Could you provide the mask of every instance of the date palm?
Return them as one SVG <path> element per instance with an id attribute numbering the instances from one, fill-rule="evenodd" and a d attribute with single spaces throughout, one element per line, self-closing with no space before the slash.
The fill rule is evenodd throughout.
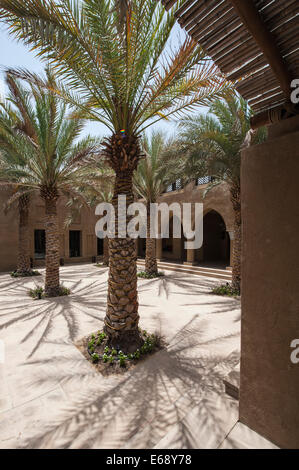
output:
<path id="1" fill-rule="evenodd" d="M 2 147 L 2 156 L 6 150 L 9 144 L 12 150 L 14 137 L 10 131 L 25 131 L 29 137 L 32 135 L 29 117 L 26 113 L 26 108 L 31 106 L 30 101 L 29 92 L 22 87 L 19 87 L 15 80 L 10 74 L 6 74 L 5 78 L 9 93 L 6 99 L 6 104 L 1 104 L 0 113 L 0 147 Z M 25 276 L 33 274 L 30 258 L 29 247 L 29 226 L 28 222 L 29 218 L 30 200 L 32 189 L 23 186 L 17 182 L 11 188 L 11 184 L 1 181 L 1 187 L 8 188 L 12 193 L 4 205 L 5 213 L 13 206 L 17 203 L 19 219 L 18 228 L 18 258 L 16 271 L 18 275 Z M 10 157 L 12 158 L 11 163 L 18 164 L 18 160 L 11 153 Z M 4 170 L 4 159 L 0 163 L 0 169 Z"/>
<path id="2" fill-rule="evenodd" d="M 59 230 L 57 212 L 57 201 L 61 195 L 82 197 L 81 186 L 87 187 L 89 183 L 85 176 L 85 165 L 88 159 L 98 150 L 98 142 L 90 137 L 77 141 L 79 135 L 83 127 L 83 122 L 76 119 L 70 119 L 70 115 L 65 104 L 61 104 L 58 97 L 46 89 L 42 89 L 33 84 L 27 89 L 10 74 L 8 78 L 10 89 L 14 89 L 14 96 L 10 95 L 10 104 L 3 104 L 0 121 L 1 167 L 1 181 L 18 188 L 18 192 L 12 197 L 18 197 L 22 203 L 29 193 L 38 191 L 45 204 L 46 266 L 45 292 L 47 296 L 56 296 L 60 294 L 59 273 Z M 46 72 L 48 88 L 55 87 L 55 79 L 48 68 Z"/>
<path id="3" fill-rule="evenodd" d="M 31 267 L 29 248 L 29 226 L 28 222 L 29 218 L 30 198 L 30 191 L 24 188 L 20 185 L 16 183 L 13 187 L 6 181 L 1 181 L 1 188 L 9 190 L 10 195 L 7 201 L 5 201 L 4 208 L 5 213 L 17 204 L 18 208 L 18 253 L 16 273 L 20 276 L 26 276 L 34 274 Z M 0 150 L 6 140 L 7 136 L 5 129 L 7 125 L 9 129 L 15 125 L 16 121 L 1 109 L 0 112 Z M 0 152 L 0 174 L 3 172 L 5 164 L 4 154 L 5 152 L 4 147 Z"/>
<path id="4" fill-rule="evenodd" d="M 235 93 L 228 93 L 225 98 L 221 100 L 217 99 L 211 104 L 207 115 L 190 116 L 180 122 L 181 131 L 179 137 L 179 152 L 185 156 L 185 173 L 192 177 L 196 176 L 200 177 L 208 174 L 214 176 L 213 181 L 207 188 L 206 193 L 216 186 L 224 182 L 228 184 L 234 215 L 234 232 L 232 266 L 232 288 L 240 294 L 241 288 L 241 187 L 240 180 L 241 158 L 241 151 L 250 130 L 250 119 L 252 112 L 246 101 Z M 266 137 L 265 129 L 261 128 L 253 137 L 252 144 L 261 143 Z"/>
<path id="5" fill-rule="evenodd" d="M 105 330 L 111 342 L 127 351 L 142 342 L 138 330 L 138 308 L 135 240 L 118 232 L 118 218 L 125 224 L 128 220 L 126 214 L 118 214 L 118 195 L 126 195 L 126 206 L 133 202 L 132 177 L 142 154 L 139 137 L 147 127 L 158 121 L 205 103 L 207 98 L 221 90 L 226 85 L 215 66 L 207 59 L 198 45 L 189 38 L 182 42 L 175 50 L 166 46 L 176 21 L 175 12 L 182 2 L 166 13 L 161 3 L 155 0 L 67 0 L 59 3 L 53 0 L 0 0 L 0 15 L 14 35 L 39 52 L 39 56 L 55 64 L 55 69 L 65 83 L 59 87 L 59 94 L 68 102 L 76 106 L 80 115 L 105 124 L 112 134 L 105 141 L 104 155 L 115 173 L 114 195 L 112 201 L 116 215 L 116 237 L 110 240 L 110 264 L 107 309 L 105 320 Z"/>
<path id="6" fill-rule="evenodd" d="M 171 147 L 171 142 L 167 142 L 166 137 L 160 132 L 153 132 L 150 137 L 145 136 L 142 141 L 142 146 L 145 154 L 145 158 L 141 160 L 134 174 L 133 183 L 136 194 L 145 201 L 147 209 L 146 243 L 145 264 L 145 271 L 149 274 L 157 274 L 156 243 L 156 239 L 150 237 L 150 204 L 155 203 L 166 188 L 169 183 L 176 180 L 171 177 L 178 166 L 175 152 L 171 154 L 171 158 L 164 158 L 166 148 Z"/>

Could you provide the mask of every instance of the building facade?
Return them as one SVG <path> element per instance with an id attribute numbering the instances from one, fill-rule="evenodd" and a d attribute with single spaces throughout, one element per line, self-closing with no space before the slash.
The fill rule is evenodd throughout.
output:
<path id="1" fill-rule="evenodd" d="M 169 228 L 170 237 L 166 239 L 157 240 L 156 245 L 156 253 L 159 260 L 166 260 L 191 264 L 214 265 L 216 266 L 227 267 L 231 265 L 231 257 L 233 246 L 233 236 L 234 216 L 228 186 L 224 183 L 213 188 L 205 196 L 205 192 L 208 186 L 208 182 L 204 177 L 190 183 L 185 187 L 181 189 L 179 184 L 173 185 L 159 198 L 158 203 L 165 202 L 169 205 L 173 203 L 178 203 L 182 206 L 183 203 L 203 203 L 203 244 L 200 249 L 192 250 L 186 250 L 184 247 L 185 238 L 178 239 L 172 237 L 173 221 L 174 214 L 170 213 Z M 138 255 L 142 258 L 145 254 L 145 240 L 140 239 L 138 242 Z M 194 213 L 192 223 L 194 229 Z"/>
<path id="2" fill-rule="evenodd" d="M 228 189 L 226 185 L 222 184 L 209 191 L 205 198 L 203 197 L 207 184 L 203 178 L 190 183 L 183 189 L 177 184 L 172 186 L 159 198 L 158 202 L 165 202 L 170 205 L 174 202 L 181 203 L 201 202 L 204 206 L 204 219 L 203 230 L 204 240 L 202 248 L 195 250 L 184 250 L 184 239 L 173 238 L 172 233 L 173 218 L 170 211 L 170 234 L 169 238 L 157 241 L 157 258 L 192 264 L 213 264 L 229 266 L 233 240 L 233 212 Z M 95 225 L 98 218 L 91 209 L 84 207 L 67 228 L 65 224 L 66 219 L 69 214 L 65 198 L 61 197 L 58 202 L 58 207 L 60 238 L 60 252 L 61 264 L 84 262 L 91 262 L 103 255 L 103 240 L 97 238 L 95 234 Z M 17 207 L 13 207 L 5 214 L 4 205 L 9 196 L 9 191 L 1 191 L 0 196 L 0 271 L 5 272 L 15 269 L 17 263 L 18 247 L 18 212 Z M 45 255 L 45 238 L 44 221 L 45 211 L 43 202 L 39 196 L 31 197 L 29 216 L 30 255 L 33 267 L 39 267 L 44 265 Z M 138 256 L 142 258 L 145 254 L 145 239 L 138 239 L 136 245 Z"/>
<path id="3" fill-rule="evenodd" d="M 93 257 L 99 256 L 103 254 L 103 241 L 96 238 L 95 231 L 96 217 L 92 210 L 84 207 L 74 219 L 70 226 L 66 227 L 65 222 L 70 210 L 66 206 L 66 199 L 62 197 L 58 201 L 58 211 L 60 238 L 60 252 L 61 264 L 66 263 L 84 262 L 91 261 Z M 0 271 L 3 272 L 12 270 L 16 268 L 18 252 L 18 211 L 17 206 L 13 206 L 6 214 L 4 211 L 4 204 L 7 200 L 9 195 L 9 191 L 1 191 L 0 196 Z M 31 198 L 29 213 L 29 233 L 30 255 L 33 267 L 39 267 L 44 265 L 45 259 L 45 226 L 44 222 L 45 212 L 44 203 L 40 197 L 37 195 Z"/>

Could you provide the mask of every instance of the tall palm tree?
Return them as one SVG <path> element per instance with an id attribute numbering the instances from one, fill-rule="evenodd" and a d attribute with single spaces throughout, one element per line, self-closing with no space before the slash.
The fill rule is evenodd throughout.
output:
<path id="1" fill-rule="evenodd" d="M 234 232 L 232 266 L 232 288 L 240 294 L 241 286 L 241 187 L 240 183 L 241 151 L 250 129 L 250 119 L 252 112 L 246 101 L 235 93 L 227 93 L 225 99 L 217 99 L 211 104 L 207 115 L 190 116 L 180 122 L 181 129 L 179 137 L 180 154 L 185 156 L 185 173 L 194 176 L 214 175 L 213 182 L 209 184 L 205 193 L 223 182 L 227 183 L 229 187 L 231 200 L 234 212 Z M 266 137 L 266 130 L 262 127 L 253 137 L 252 144 L 261 143 Z"/>
<path id="2" fill-rule="evenodd" d="M 29 248 L 29 227 L 28 222 L 29 218 L 30 196 L 31 190 L 17 183 L 12 187 L 4 182 L 1 186 L 13 192 L 5 203 L 4 208 L 6 213 L 10 208 L 16 204 L 18 205 L 18 214 L 19 218 L 18 223 L 18 259 L 16 272 L 21 276 L 27 276 L 33 274 L 31 267 Z M 26 103 L 26 106 L 30 106 L 29 101 L 29 93 L 22 88 L 17 87 L 15 82 L 11 76 L 7 74 L 6 81 L 9 91 L 6 106 L 2 104 L 0 110 L 0 148 L 6 145 L 8 136 L 6 129 L 13 129 L 17 130 L 22 127 L 31 136 L 30 128 L 24 107 L 21 103 Z M 8 104 L 9 102 L 18 103 L 23 112 L 22 120 L 20 114 L 16 113 Z M 1 155 L 0 153 L 0 172 L 2 166 Z M 16 159 L 13 163 L 17 163 Z"/>
<path id="3" fill-rule="evenodd" d="M 143 198 L 147 207 L 146 249 L 145 258 L 145 271 L 149 274 L 157 274 L 156 243 L 156 239 L 150 237 L 150 204 L 156 202 L 167 186 L 172 181 L 173 171 L 177 169 L 177 161 L 176 154 L 172 152 L 172 158 L 165 158 L 166 148 L 171 147 L 171 141 L 167 142 L 166 137 L 160 132 L 153 132 L 150 137 L 144 136 L 142 142 L 142 146 L 146 157 L 140 162 L 134 174 L 133 183 L 135 191 L 138 197 Z"/>
<path id="4" fill-rule="evenodd" d="M 110 258 L 109 283 L 105 330 L 111 342 L 120 346 L 124 349 L 136 347 L 141 341 L 138 329 L 138 307 L 135 241 L 118 231 L 118 218 L 124 226 L 128 221 L 127 214 L 118 214 L 118 195 L 126 195 L 126 206 L 133 202 L 132 177 L 142 154 L 139 137 L 148 126 L 160 120 L 190 109 L 199 104 L 205 104 L 207 98 L 222 89 L 225 83 L 218 70 L 205 56 L 201 48 L 189 37 L 175 50 L 166 47 L 176 21 L 175 12 L 182 2 L 180 2 L 167 14 L 160 2 L 152 0 L 68 0 L 61 2 L 50 0 L 0 0 L 0 18 L 4 19 L 12 34 L 39 51 L 39 56 L 55 64 L 55 69 L 66 85 L 60 85 L 59 92 L 64 99 L 76 106 L 80 115 L 105 124 L 112 134 L 105 142 L 104 155 L 115 173 L 114 197 L 112 201 L 116 215 L 116 229 L 115 238 L 109 240 Z"/>
<path id="5" fill-rule="evenodd" d="M 17 204 L 18 216 L 18 247 L 17 266 L 14 272 L 21 277 L 36 275 L 31 266 L 31 263 L 29 247 L 29 220 L 30 198 L 28 191 L 22 191 L 16 184 L 11 195 L 3 205 L 4 212 L 5 214 L 13 207 Z M 9 184 L 3 184 L 1 189 L 8 189 L 11 194 L 11 188 Z M 1 152 L 0 154 L 0 169 L 1 167 Z"/>
<path id="6" fill-rule="evenodd" d="M 9 97 L 10 104 L 3 103 L 0 120 L 1 168 L 0 176 L 2 181 L 20 189 L 13 197 L 19 197 L 20 201 L 24 201 L 24 196 L 33 191 L 38 191 L 45 204 L 46 263 L 45 295 L 50 296 L 56 296 L 60 294 L 59 273 L 59 230 L 57 212 L 57 202 L 61 194 L 68 196 L 73 193 L 78 197 L 82 197 L 81 185 L 85 187 L 90 183 L 86 180 L 84 163 L 98 150 L 98 141 L 89 137 L 76 142 L 83 127 L 83 121 L 72 119 L 65 104 L 61 104 L 58 97 L 49 91 L 32 84 L 30 89 L 25 89 L 21 83 L 12 76 L 8 76 L 10 87 L 15 89 L 14 96 Z M 55 81 L 52 73 L 48 68 L 46 71 L 48 88 L 55 87 Z M 9 125 L 13 119 L 14 125 Z"/>

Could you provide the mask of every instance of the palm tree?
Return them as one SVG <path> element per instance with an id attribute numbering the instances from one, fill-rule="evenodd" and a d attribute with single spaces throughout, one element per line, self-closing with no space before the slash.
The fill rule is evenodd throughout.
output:
<path id="1" fill-rule="evenodd" d="M 19 232 L 18 241 L 18 257 L 16 273 L 20 276 L 26 276 L 34 274 L 31 268 L 29 249 L 29 227 L 28 223 L 30 202 L 30 196 L 31 190 L 18 184 L 14 185 L 12 194 L 4 204 L 4 211 L 6 212 L 17 202 L 19 219 L 18 228 Z M 8 135 L 5 129 L 19 129 L 21 125 L 20 116 L 10 107 L 5 107 L 1 104 L 0 115 L 0 145 L 5 146 L 5 140 L 7 144 Z M 9 95 L 8 99 L 12 102 L 26 103 L 27 107 L 29 104 L 29 97 L 27 92 L 21 88 L 17 87 L 11 76 L 7 75 L 5 80 L 9 90 Z M 26 114 L 24 112 L 22 124 L 24 129 L 30 134 L 30 126 L 28 126 L 28 122 Z M 11 185 L 3 183 L 2 187 L 7 187 L 11 190 Z M 2 166 L 0 161 L 0 171 Z"/>
<path id="2" fill-rule="evenodd" d="M 66 83 L 59 86 L 59 93 L 68 102 L 76 106 L 80 115 L 105 124 L 112 134 L 106 139 L 103 153 L 115 173 L 114 193 L 112 201 L 116 216 L 116 229 L 115 238 L 109 240 L 110 262 L 107 308 L 105 320 L 105 330 L 111 343 L 121 346 L 125 351 L 134 348 L 142 342 L 138 329 L 138 308 L 135 240 L 118 231 L 118 218 L 124 226 L 128 223 L 127 214 L 118 214 L 118 195 L 126 195 L 126 206 L 133 202 L 132 176 L 142 155 L 139 137 L 147 127 L 160 120 L 190 109 L 197 105 L 206 103 L 206 99 L 222 89 L 227 84 L 216 68 L 205 56 L 202 49 L 189 37 L 174 52 L 167 44 L 176 21 L 175 12 L 182 2 L 166 13 L 161 3 L 154 0 L 77 0 L 58 2 L 51 0 L 0 0 L 0 18 L 4 19 L 12 34 L 39 51 L 39 56 L 55 64 L 55 70 Z"/>
<path id="3" fill-rule="evenodd" d="M 30 195 L 27 191 L 23 192 L 22 190 L 18 189 L 18 185 L 16 185 L 11 196 L 8 199 L 3 205 L 5 215 L 15 204 L 16 203 L 18 207 L 18 249 L 17 266 L 14 272 L 19 277 L 33 276 L 37 273 L 32 269 L 29 248 L 29 223 Z M 6 184 L 1 187 L 7 187 L 11 190 L 10 185 Z"/>
<path id="4" fill-rule="evenodd" d="M 51 297 L 59 295 L 60 291 L 59 274 L 59 230 L 57 212 L 57 202 L 61 194 L 82 197 L 81 185 L 85 187 L 90 183 L 86 179 L 86 173 L 84 164 L 98 149 L 98 142 L 88 136 L 80 141 L 76 141 L 83 127 L 83 122 L 76 119 L 70 119 L 70 115 L 65 104 L 61 105 L 58 97 L 49 91 L 32 84 L 29 90 L 25 89 L 20 82 L 10 75 L 8 79 L 11 88 L 15 90 L 14 95 L 18 100 L 10 96 L 10 104 L 3 104 L 0 121 L 1 149 L 1 181 L 19 188 L 15 196 L 23 203 L 25 195 L 33 191 L 38 191 L 45 204 L 46 262 L 45 294 Z M 55 81 L 52 73 L 48 68 L 46 71 L 48 88 L 55 87 Z M 14 126 L 8 124 L 13 120 Z"/>
<path id="5" fill-rule="evenodd" d="M 157 266 L 156 251 L 156 239 L 150 237 L 150 204 L 155 203 L 166 188 L 169 183 L 173 181 L 175 177 L 172 178 L 174 168 L 177 169 L 177 161 L 175 152 L 171 154 L 172 158 L 165 158 L 165 150 L 172 145 L 171 139 L 168 143 L 162 132 L 153 132 L 150 137 L 144 136 L 142 142 L 142 146 L 146 157 L 140 162 L 134 174 L 133 183 L 136 194 L 145 201 L 147 208 L 146 248 L 145 261 L 145 271 L 149 274 L 157 274 L 158 270 Z"/>
<path id="6" fill-rule="evenodd" d="M 223 182 L 227 183 L 229 187 L 231 200 L 234 212 L 234 232 L 232 266 L 232 287 L 234 291 L 240 293 L 241 289 L 241 188 L 240 183 L 241 151 L 250 129 L 250 119 L 252 112 L 247 102 L 235 93 L 228 93 L 223 100 L 217 99 L 211 104 L 208 115 L 190 116 L 180 122 L 181 130 L 179 138 L 180 154 L 185 156 L 185 173 L 192 177 L 197 176 L 213 175 L 213 180 L 209 185 L 205 193 Z M 266 137 L 265 129 L 261 128 L 253 137 L 253 145 L 262 142 Z"/>

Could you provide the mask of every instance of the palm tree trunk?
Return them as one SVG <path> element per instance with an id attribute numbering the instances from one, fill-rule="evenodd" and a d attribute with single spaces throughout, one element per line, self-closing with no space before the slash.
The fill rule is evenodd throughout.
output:
<path id="1" fill-rule="evenodd" d="M 158 270 L 157 266 L 156 251 L 156 239 L 150 237 L 150 204 L 148 201 L 147 206 L 147 233 L 146 244 L 145 265 L 145 272 L 149 274 L 157 274 Z"/>
<path id="2" fill-rule="evenodd" d="M 138 309 L 136 252 L 135 239 L 128 237 L 126 232 L 122 235 L 117 224 L 121 223 L 126 229 L 130 219 L 125 212 L 118 213 L 119 195 L 126 195 L 126 208 L 134 201 L 132 183 L 133 173 L 137 166 L 141 154 L 138 137 L 132 136 L 127 136 L 120 133 L 112 135 L 105 143 L 106 148 L 105 153 L 110 165 L 115 172 L 114 192 L 112 203 L 115 213 L 115 237 L 109 239 L 109 272 L 107 306 L 104 329 L 108 337 L 109 343 L 116 348 L 128 353 L 134 351 L 142 345 L 143 341 L 139 331 L 138 324 L 139 320 Z"/>
<path id="3" fill-rule="evenodd" d="M 59 269 L 59 230 L 57 212 L 57 198 L 45 198 L 45 216 L 46 252 L 46 268 L 45 291 L 46 296 L 51 297 L 58 296 L 60 292 Z"/>
<path id="4" fill-rule="evenodd" d="M 107 266 L 109 266 L 109 239 L 107 238 L 106 237 L 103 241 L 103 264 Z"/>
<path id="5" fill-rule="evenodd" d="M 118 221 L 120 220 L 126 223 L 127 228 L 128 217 L 123 214 L 118 214 L 118 195 L 126 195 L 126 207 L 133 202 L 132 181 L 132 171 L 125 171 L 120 173 L 116 174 L 115 183 L 114 194 L 112 202 L 115 212 L 115 227 L 116 229 L 115 238 L 109 239 L 109 270 L 108 293 L 107 308 L 105 320 L 105 330 L 114 346 L 121 349 L 126 352 L 134 352 L 142 343 L 138 329 L 138 323 L 139 319 L 138 310 L 136 253 L 135 244 L 135 240 L 128 237 L 124 238 L 119 238 L 118 229 Z"/>
<path id="6" fill-rule="evenodd" d="M 19 237 L 18 254 L 18 258 L 17 273 L 21 275 L 29 275 L 32 271 L 30 262 L 29 247 L 29 227 L 28 223 L 29 213 L 29 198 L 26 194 L 20 197 L 18 202 L 19 206 Z"/>
<path id="7" fill-rule="evenodd" d="M 241 232 L 241 207 L 240 186 L 237 184 L 231 187 L 231 200 L 233 205 L 234 215 L 234 237 L 233 246 L 232 269 L 232 287 L 237 293 L 241 294 L 241 245 L 242 241 Z"/>

